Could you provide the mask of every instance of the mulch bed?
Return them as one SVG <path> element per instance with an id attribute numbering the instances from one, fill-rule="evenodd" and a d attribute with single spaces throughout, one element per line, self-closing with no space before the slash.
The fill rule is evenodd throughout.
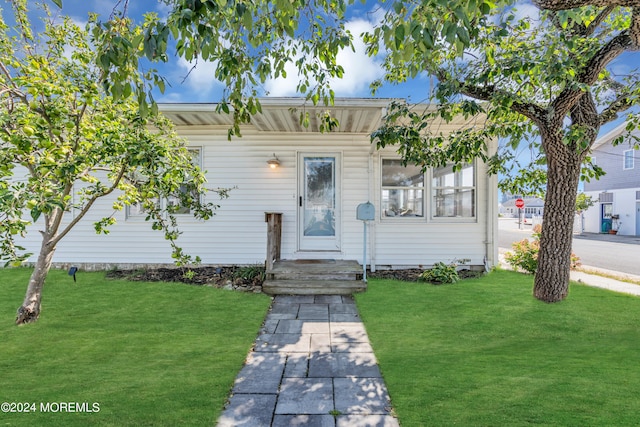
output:
<path id="1" fill-rule="evenodd" d="M 262 276 L 250 278 L 242 277 L 240 273 L 241 267 L 235 266 L 226 266 L 222 267 L 171 268 L 142 269 L 136 270 L 110 270 L 105 277 L 115 279 L 122 279 L 134 281 L 149 281 L 180 282 L 193 285 L 202 285 L 222 288 L 226 287 L 230 289 L 261 292 L 262 280 Z"/>
<path id="2" fill-rule="evenodd" d="M 371 273 L 367 272 L 367 278 L 393 279 L 410 282 L 417 282 L 419 277 L 425 270 L 423 269 L 402 269 L 400 270 L 381 270 Z M 458 271 L 459 279 L 476 278 L 484 274 L 482 271 L 464 269 Z"/>
<path id="3" fill-rule="evenodd" d="M 243 268 L 238 266 L 225 266 L 221 267 L 197 267 L 188 269 L 184 268 L 164 268 L 129 270 L 110 270 L 105 277 L 115 279 L 123 279 L 133 281 L 150 281 L 179 282 L 193 285 L 210 286 L 248 292 L 261 292 L 264 274 L 251 277 L 242 277 Z M 367 273 L 367 278 L 393 279 L 410 282 L 417 282 L 419 275 L 425 270 L 421 269 L 404 269 L 400 270 L 381 270 Z M 458 272 L 461 279 L 482 276 L 482 272 L 467 270 L 462 270 Z M 251 268 L 255 270 L 256 266 Z"/>

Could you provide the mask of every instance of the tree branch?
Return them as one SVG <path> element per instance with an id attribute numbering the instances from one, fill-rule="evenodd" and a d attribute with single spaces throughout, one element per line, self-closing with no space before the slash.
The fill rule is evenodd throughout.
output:
<path id="1" fill-rule="evenodd" d="M 585 37 L 593 35 L 595 31 L 615 8 L 615 6 L 608 6 L 601 10 L 596 18 L 587 26 L 584 27 L 580 34 Z"/>
<path id="2" fill-rule="evenodd" d="M 618 118 L 618 114 L 631 108 L 634 104 L 628 96 L 629 95 L 621 95 L 598 115 L 599 122 L 600 126 L 615 120 Z"/>
<path id="3" fill-rule="evenodd" d="M 631 22 L 629 30 L 629 35 L 633 44 L 632 48 L 636 50 L 640 49 L 640 5 L 633 7 L 632 12 Z"/>
<path id="4" fill-rule="evenodd" d="M 614 6 L 633 7 L 640 6 L 640 0 L 533 0 L 534 5 L 542 9 L 553 11 L 558 11 L 571 9 L 586 6 L 592 6 L 601 7 Z"/>
<path id="5" fill-rule="evenodd" d="M 124 175 L 127 168 L 126 165 L 122 165 L 121 169 L 117 177 L 114 181 L 111 187 L 107 190 L 103 192 L 98 195 L 94 195 L 88 202 L 80 212 L 65 228 L 61 233 L 57 234 L 55 238 L 51 240 L 51 243 L 55 245 L 67 234 L 68 234 L 75 225 L 84 217 L 96 200 L 113 192 L 118 186 Z M 62 215 L 60 215 L 59 219 L 62 220 Z"/>
<path id="6" fill-rule="evenodd" d="M 572 35 L 576 35 L 584 37 L 591 36 L 608 16 L 617 7 L 613 6 L 607 6 L 599 12 L 599 13 L 596 17 L 588 26 L 583 23 L 575 22 L 571 19 L 571 25 L 568 31 L 563 28 L 556 10 L 551 10 L 550 15 L 551 21 L 559 32 L 567 31 Z"/>
<path id="7" fill-rule="evenodd" d="M 629 34 L 631 29 L 623 31 L 599 49 L 586 64 L 578 76 L 577 82 L 581 84 L 591 86 L 598 80 L 600 72 L 614 59 L 628 49 L 634 47 L 634 43 Z M 552 108 L 557 117 L 564 117 L 585 92 L 580 87 L 567 87 L 561 92 L 552 103 Z M 635 22 L 640 20 L 640 16 L 636 12 L 640 12 L 640 9 L 634 9 L 632 27 L 638 27 L 637 31 L 640 36 L 640 22 Z"/>
<path id="8" fill-rule="evenodd" d="M 568 146 L 573 150 L 578 150 L 582 159 L 587 155 L 594 141 L 596 140 L 599 129 L 597 108 L 593 96 L 586 92 L 571 109 L 570 115 L 572 123 L 571 128 L 576 127 L 576 131 L 579 129 L 582 135 L 579 139 L 571 138 L 568 142 Z"/>
<path id="9" fill-rule="evenodd" d="M 476 86 L 468 83 L 455 80 L 443 69 L 437 69 L 436 74 L 440 81 L 448 81 L 453 83 L 460 88 L 460 93 L 466 96 L 482 101 L 492 101 L 499 95 L 504 98 L 510 98 L 512 101 L 511 109 L 516 112 L 523 115 L 538 124 L 543 123 L 546 112 L 543 108 L 533 103 L 525 103 L 518 101 L 516 96 L 501 89 L 497 89 L 494 85 Z"/>
<path id="10" fill-rule="evenodd" d="M 512 110 L 530 119 L 538 124 L 542 124 L 545 120 L 546 110 L 539 106 L 533 103 L 527 103 L 515 100 L 518 98 L 512 94 L 502 90 L 497 89 L 493 86 L 480 87 L 467 84 L 468 83 L 460 83 L 461 91 L 462 94 L 482 101 L 492 101 L 498 96 L 511 98 L 513 101 L 511 105 Z"/>

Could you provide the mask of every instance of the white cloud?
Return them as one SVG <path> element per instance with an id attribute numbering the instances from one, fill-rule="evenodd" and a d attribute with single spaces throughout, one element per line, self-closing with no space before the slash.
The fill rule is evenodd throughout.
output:
<path id="1" fill-rule="evenodd" d="M 177 65 L 180 74 L 178 82 L 172 82 L 173 85 L 182 84 L 199 96 L 205 96 L 209 95 L 215 90 L 220 89 L 223 85 L 215 76 L 216 62 L 211 62 L 200 59 L 196 62 L 190 62 L 179 56 Z"/>
<path id="2" fill-rule="evenodd" d="M 166 19 L 172 9 L 172 6 L 168 4 L 163 3 L 159 3 L 156 7 L 156 12 L 161 19 Z"/>
<path id="3" fill-rule="evenodd" d="M 340 79 L 331 79 L 330 86 L 338 97 L 361 96 L 369 95 L 368 87 L 370 83 L 383 75 L 380 61 L 367 55 L 364 44 L 360 36 L 364 32 L 373 31 L 373 25 L 367 21 L 360 19 L 347 22 L 346 27 L 352 34 L 355 51 L 344 49 L 338 53 L 337 61 L 344 69 L 344 76 Z M 300 95 L 295 91 L 299 81 L 298 71 L 294 63 L 299 58 L 294 58 L 285 68 L 288 77 L 268 80 L 265 84 L 265 88 L 270 96 L 291 96 Z"/>
<path id="4" fill-rule="evenodd" d="M 528 17 L 531 21 L 536 26 L 540 19 L 540 10 L 534 5 L 527 1 L 519 1 L 514 7 L 514 14 L 516 21 L 520 21 Z"/>
<path id="5" fill-rule="evenodd" d="M 335 92 L 341 96 L 351 96 L 359 94 L 365 91 L 368 93 L 369 84 L 382 76 L 384 72 L 379 61 L 374 57 L 370 57 L 366 52 L 366 47 L 361 37 L 362 32 L 373 32 L 373 25 L 369 22 L 362 20 L 358 20 L 347 23 L 346 27 L 352 34 L 354 39 L 353 41 L 355 52 L 351 50 L 343 50 L 338 54 L 337 61 L 345 68 L 344 78 L 340 79 L 333 79 L 331 84 Z"/>

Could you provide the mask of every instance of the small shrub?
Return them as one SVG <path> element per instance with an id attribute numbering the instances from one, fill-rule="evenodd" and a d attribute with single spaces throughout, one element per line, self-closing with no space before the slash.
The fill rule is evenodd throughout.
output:
<path id="1" fill-rule="evenodd" d="M 504 255 L 507 262 L 514 270 L 523 271 L 530 274 L 536 274 L 538 263 L 538 256 L 540 245 L 540 241 L 541 225 L 536 225 L 533 230 L 533 240 L 526 239 L 512 244 L 512 252 L 508 252 Z M 580 264 L 580 258 L 573 253 L 571 253 L 571 269 L 577 268 Z"/>
<path id="2" fill-rule="evenodd" d="M 539 239 L 533 239 L 535 240 L 524 239 L 518 242 L 512 243 L 512 252 L 505 253 L 505 258 L 508 264 L 515 270 L 520 270 L 532 274 L 534 274 L 537 269 L 539 246 Z"/>
<path id="3" fill-rule="evenodd" d="M 196 276 L 196 272 L 190 268 L 183 273 L 183 278 L 187 280 L 194 280 L 192 279 Z"/>
<path id="4" fill-rule="evenodd" d="M 264 266 L 258 265 L 250 266 L 240 267 L 233 272 L 233 279 L 242 279 L 252 281 L 259 277 L 260 280 L 264 280 L 265 270 Z"/>
<path id="5" fill-rule="evenodd" d="M 419 276 L 418 281 L 439 284 L 446 284 L 455 283 L 460 280 L 457 270 L 458 264 L 470 261 L 463 258 L 463 260 L 455 260 L 448 265 L 442 262 L 437 263 L 430 269 L 425 271 Z"/>

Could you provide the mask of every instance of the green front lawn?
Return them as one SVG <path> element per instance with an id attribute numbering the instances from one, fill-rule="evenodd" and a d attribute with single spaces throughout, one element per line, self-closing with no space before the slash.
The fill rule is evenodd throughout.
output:
<path id="1" fill-rule="evenodd" d="M 270 303 L 268 296 L 240 293 L 174 283 L 147 283 L 105 279 L 103 273 L 78 272 L 77 283 L 63 271 L 52 271 L 45 286 L 41 319 L 34 324 L 18 327 L 14 325 L 15 313 L 23 300 L 30 269 L 0 270 L 0 402 L 27 402 L 36 404 L 37 413 L 0 413 L 0 425 L 20 426 L 27 425 L 70 426 L 98 425 L 119 426 L 214 426 L 235 378 L 256 336 Z M 61 402 L 98 404 L 99 412 L 81 413 L 40 413 L 40 404 L 54 403 L 48 408 L 58 409 Z"/>
<path id="2" fill-rule="evenodd" d="M 466 280 L 453 285 L 437 286 L 386 280 L 370 280 L 368 292 L 357 295 L 357 302 L 402 427 L 431 426 L 523 426 L 530 425 L 563 426 L 637 426 L 640 419 L 640 298 L 574 284 L 566 301 L 550 305 L 532 298 L 532 277 L 512 272 L 498 271 L 482 278 Z"/>
<path id="3" fill-rule="evenodd" d="M 442 286 L 371 279 L 367 293 L 357 295 L 357 301 L 402 426 L 498 425 L 601 426 L 637 425 L 640 412 L 640 299 L 573 284 L 568 300 L 551 306 L 531 298 L 531 277 L 501 270 L 485 277 Z M 0 270 L 0 402 L 32 402 L 37 404 L 37 413 L 0 413 L 0 425 L 100 425 L 123 426 L 214 425 L 236 375 L 256 335 L 269 304 L 269 297 L 180 284 L 104 280 L 104 274 L 79 272 L 77 284 L 64 271 L 52 271 L 45 288 L 42 318 L 35 324 L 17 327 L 12 322 L 24 295 L 29 269 Z M 99 413 L 41 413 L 40 404 L 64 402 L 99 403 Z"/>

